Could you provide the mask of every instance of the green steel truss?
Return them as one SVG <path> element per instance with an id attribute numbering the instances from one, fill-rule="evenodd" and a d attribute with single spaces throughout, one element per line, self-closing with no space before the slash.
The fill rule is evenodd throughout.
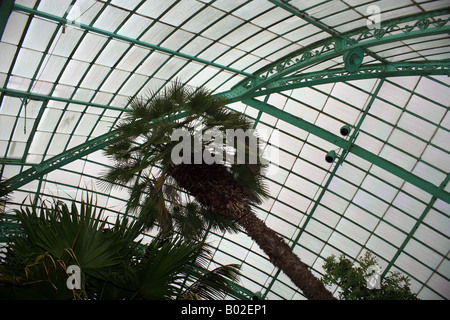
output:
<path id="1" fill-rule="evenodd" d="M 450 60 L 443 61 L 433 61 L 399 62 L 395 62 L 383 64 L 371 64 L 361 67 L 354 72 L 350 72 L 343 68 L 329 69 L 324 71 L 308 72 L 298 74 L 291 76 L 287 76 L 277 80 L 274 79 L 263 88 L 256 91 L 248 92 L 242 95 L 236 95 L 236 88 L 220 94 L 228 98 L 230 102 L 240 101 L 244 98 L 248 99 L 299 88 L 323 84 L 375 78 L 430 75 L 450 75 Z"/>
<path id="2" fill-rule="evenodd" d="M 30 166 L 32 167 L 15 176 L 4 181 L 1 185 L 4 187 L 3 192 L 0 192 L 0 197 L 30 182 L 35 180 L 52 171 L 90 154 L 103 148 L 117 140 L 117 136 L 116 132 L 112 131 L 110 132 L 90 140 L 51 158 L 38 164 L 13 163 L 17 165 Z M 10 163 L 8 159 L 4 160 L 0 160 L 0 164 L 8 164 Z"/>
<path id="3" fill-rule="evenodd" d="M 299 71 L 315 64 L 341 56 L 352 49 L 359 48 L 365 49 L 379 45 L 421 37 L 431 36 L 437 34 L 445 34 L 450 32 L 449 18 L 443 19 L 434 19 L 434 17 L 445 15 L 450 13 L 450 9 L 430 12 L 382 22 L 382 28 L 371 30 L 367 28 L 361 28 L 345 34 L 336 36 L 314 43 L 267 66 L 241 82 L 234 87 L 228 94 L 229 99 L 244 96 L 248 96 L 254 92 L 270 85 L 288 75 Z"/>

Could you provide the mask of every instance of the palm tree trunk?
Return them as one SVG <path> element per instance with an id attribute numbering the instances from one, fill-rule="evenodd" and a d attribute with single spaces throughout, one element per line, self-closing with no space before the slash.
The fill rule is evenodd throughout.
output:
<path id="1" fill-rule="evenodd" d="M 268 256 L 273 265 L 281 269 L 302 292 L 309 300 L 330 300 L 334 299 L 333 295 L 326 289 L 321 281 L 312 274 L 308 267 L 292 250 L 289 246 L 278 234 L 268 227 L 252 212 L 245 215 L 238 223 L 245 229 L 247 233 L 260 247 Z"/>
<path id="2" fill-rule="evenodd" d="M 233 177 L 223 165 L 217 164 L 208 165 L 204 164 L 192 165 L 183 164 L 172 167 L 167 173 L 174 178 L 178 185 L 187 191 L 212 212 L 235 220 L 260 247 L 267 255 L 272 263 L 283 271 L 309 300 L 329 300 L 334 299 L 333 295 L 325 288 L 322 282 L 313 275 L 306 264 L 302 262 L 285 241 L 274 231 L 266 226 L 264 222 L 257 217 L 252 210 L 244 190 L 241 186 L 237 184 Z"/>

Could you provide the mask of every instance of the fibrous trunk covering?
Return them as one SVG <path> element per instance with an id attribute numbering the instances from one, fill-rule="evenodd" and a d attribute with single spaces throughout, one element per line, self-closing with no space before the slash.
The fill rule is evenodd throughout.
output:
<path id="1" fill-rule="evenodd" d="M 186 190 L 204 206 L 212 212 L 235 220 L 260 247 L 266 253 L 273 265 L 281 269 L 302 292 L 309 300 L 326 299 L 335 299 L 332 295 L 324 286 L 321 281 L 313 275 L 306 264 L 302 262 L 285 241 L 253 213 L 247 199 L 245 191 L 236 181 L 226 167 L 220 164 L 213 164 L 209 165 L 203 164 L 180 164 L 172 167 L 167 173 L 177 181 L 178 185 Z"/>

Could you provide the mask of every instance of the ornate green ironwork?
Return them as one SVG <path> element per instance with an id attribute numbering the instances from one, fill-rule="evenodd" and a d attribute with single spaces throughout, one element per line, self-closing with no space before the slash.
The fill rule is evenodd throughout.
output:
<path id="1" fill-rule="evenodd" d="M 436 16 L 450 15 L 450 9 L 439 10 L 422 14 L 409 16 L 401 19 L 390 20 L 383 23 L 380 29 L 370 29 L 366 27 L 355 30 L 341 35 L 342 36 L 328 38 L 310 45 L 273 63 L 257 72 L 253 76 L 243 80 L 228 92 L 227 98 L 234 98 L 250 94 L 255 91 L 267 86 L 285 76 L 293 73 L 301 69 L 320 62 L 331 59 L 343 54 L 348 51 L 358 47 L 365 48 L 408 39 L 450 32 L 450 28 L 449 23 L 450 17 L 435 19 Z"/>
<path id="2" fill-rule="evenodd" d="M 379 78 L 426 75 L 450 75 L 450 60 L 443 60 L 441 61 L 434 61 L 394 62 L 387 64 L 373 64 L 361 67 L 356 72 L 348 72 L 345 68 L 329 69 L 324 71 L 320 71 L 288 76 L 272 82 L 265 88 L 254 92 L 250 94 L 245 94 L 245 98 L 253 98 L 259 96 L 265 96 L 271 93 L 279 92 L 304 87 L 330 83 L 375 78 Z M 111 106 L 96 103 L 41 94 L 33 93 L 7 88 L 0 88 L 0 92 L 12 97 L 26 98 L 33 100 L 53 100 L 72 104 L 76 104 L 110 110 L 123 111 L 127 109 Z M 216 95 L 227 97 L 230 103 L 242 100 L 244 96 L 236 96 L 236 90 L 233 89 Z"/>
<path id="3" fill-rule="evenodd" d="M 372 64 L 361 67 L 354 72 L 350 72 L 344 68 L 330 69 L 324 71 L 320 71 L 288 76 L 272 82 L 262 89 L 254 92 L 245 94 L 245 98 L 253 98 L 259 96 L 265 96 L 269 94 L 283 91 L 329 83 L 375 78 L 399 77 L 404 76 L 442 75 L 450 75 L 450 60 L 442 60 L 444 61 L 402 62 L 398 62 L 386 64 Z M 230 102 L 240 101 L 242 96 L 233 98 L 233 90 L 220 94 L 229 97 Z"/>

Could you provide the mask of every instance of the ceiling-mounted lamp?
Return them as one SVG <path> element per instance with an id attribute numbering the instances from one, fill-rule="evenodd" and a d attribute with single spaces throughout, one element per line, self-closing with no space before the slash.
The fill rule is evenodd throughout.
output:
<path id="1" fill-rule="evenodd" d="M 332 150 L 328 152 L 325 157 L 326 162 L 331 163 L 335 161 L 336 157 L 337 157 L 336 152 L 335 150 Z"/>
<path id="2" fill-rule="evenodd" d="M 364 52 L 363 49 L 359 47 L 356 47 L 352 49 L 345 52 L 343 56 L 345 64 L 345 70 L 349 72 L 354 72 L 359 69 L 363 61 L 364 56 Z"/>
<path id="3" fill-rule="evenodd" d="M 339 157 L 341 161 L 340 162 L 339 164 L 342 164 L 348 153 L 349 148 L 347 147 L 348 148 L 343 148 L 343 149 L 340 155 L 337 154 L 336 150 L 332 150 L 327 153 L 325 157 L 325 161 L 329 163 L 332 163 Z M 340 134 L 343 136 L 348 136 L 352 130 L 352 126 L 347 124 L 344 124 L 340 129 Z M 350 142 L 352 143 L 356 138 L 358 134 L 356 132 L 356 135 L 355 135 L 350 138 Z"/>
<path id="4" fill-rule="evenodd" d="M 351 129 L 350 125 L 345 125 L 341 127 L 340 132 L 341 135 L 346 136 L 350 133 Z"/>

